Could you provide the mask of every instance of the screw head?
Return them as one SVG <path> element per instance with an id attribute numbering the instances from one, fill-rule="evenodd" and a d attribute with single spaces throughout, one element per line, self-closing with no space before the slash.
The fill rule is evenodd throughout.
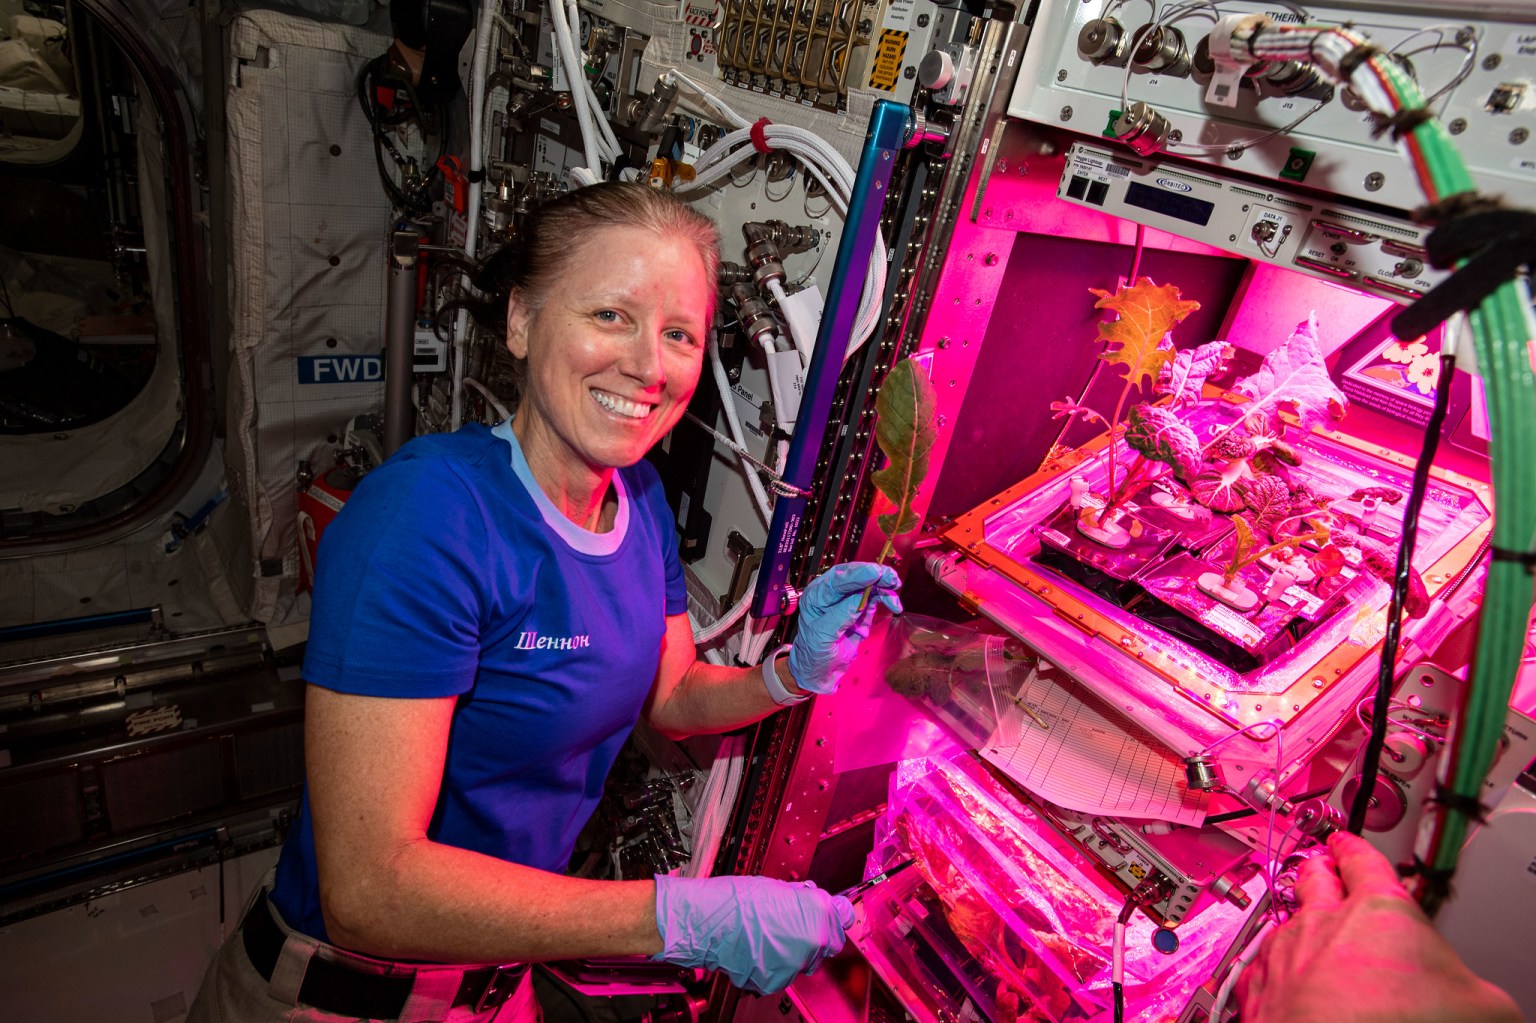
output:
<path id="1" fill-rule="evenodd" d="M 1384 175 L 1379 172 L 1373 172 L 1364 179 L 1364 188 L 1369 191 L 1378 191 L 1383 187 L 1385 180 Z"/>
<path id="2" fill-rule="evenodd" d="M 1500 54 L 1494 53 L 1485 57 L 1482 62 L 1482 68 L 1485 70 L 1494 70 L 1500 66 L 1502 59 Z"/>
<path id="3" fill-rule="evenodd" d="M 1068 73 L 1064 68 L 1057 71 L 1056 80 L 1059 82 L 1065 82 L 1068 77 Z"/>
<path id="4" fill-rule="evenodd" d="M 1073 115 L 1073 109 L 1070 105 L 1062 107 L 1060 114 L 1060 119 L 1063 121 L 1070 121 Z"/>
<path id="5" fill-rule="evenodd" d="M 1519 145 L 1525 142 L 1529 137 L 1529 129 L 1524 127 L 1520 127 L 1512 130 L 1509 134 L 1509 140 L 1511 144 Z"/>
<path id="6" fill-rule="evenodd" d="M 1447 131 L 1452 135 L 1458 135 L 1463 133 L 1467 127 L 1466 119 L 1458 117 L 1449 122 L 1447 126 Z"/>

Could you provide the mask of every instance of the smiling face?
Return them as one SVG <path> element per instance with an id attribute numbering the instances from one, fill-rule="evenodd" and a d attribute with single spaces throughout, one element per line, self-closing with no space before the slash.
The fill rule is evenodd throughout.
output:
<path id="1" fill-rule="evenodd" d="M 713 288 L 704 259 L 693 240 L 640 227 L 610 225 L 587 235 L 537 300 L 536 308 L 515 291 L 509 305 L 507 343 L 512 355 L 527 360 L 524 395 L 513 425 L 531 469 L 547 491 L 605 487 L 613 469 L 634 464 L 680 420 L 699 379 L 710 320 Z"/>

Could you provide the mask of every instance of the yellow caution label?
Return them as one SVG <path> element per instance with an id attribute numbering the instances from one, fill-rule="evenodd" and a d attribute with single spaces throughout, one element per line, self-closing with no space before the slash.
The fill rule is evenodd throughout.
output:
<path id="1" fill-rule="evenodd" d="M 909 32 L 892 29 L 884 29 L 881 34 L 871 65 L 868 88 L 886 91 L 893 91 L 899 77 L 902 65 L 902 60 L 908 41 Z"/>

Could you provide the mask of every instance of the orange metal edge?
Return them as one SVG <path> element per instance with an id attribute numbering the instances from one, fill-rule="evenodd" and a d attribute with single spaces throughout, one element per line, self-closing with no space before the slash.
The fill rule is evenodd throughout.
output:
<path id="1" fill-rule="evenodd" d="M 997 571 L 1049 605 L 1059 617 L 1089 635 L 1099 636 L 1128 655 L 1141 660 L 1195 705 L 1238 728 L 1264 717 L 1279 716 L 1290 722 L 1326 692 L 1328 684 L 1380 649 L 1380 640 L 1368 646 L 1345 642 L 1323 656 L 1283 693 L 1255 695 L 1262 700 L 1289 704 L 1292 710 L 1264 713 L 1259 703 L 1252 720 L 1235 718 L 1217 708 L 1234 694 L 1214 686 L 1191 686 L 1169 657 L 1145 651 L 1139 635 L 1057 587 L 1054 579 L 1028 568 L 985 542 L 985 520 L 995 511 L 1062 476 L 1105 446 L 1109 435 L 1103 433 L 1081 447 L 1056 457 L 1035 473 L 961 516 L 941 538 L 977 564 Z M 1431 467 L 1431 477 L 1470 492 L 1489 517 L 1423 573 L 1429 595 L 1432 599 L 1474 559 L 1492 529 L 1491 486 L 1461 474 Z M 1312 432 L 1346 448 L 1412 470 L 1415 460 L 1400 453 L 1369 444 L 1336 430 L 1316 429 Z M 983 602 L 974 594 L 966 594 L 963 601 L 977 609 Z M 1386 603 L 1370 608 L 1372 614 L 1385 611 Z"/>

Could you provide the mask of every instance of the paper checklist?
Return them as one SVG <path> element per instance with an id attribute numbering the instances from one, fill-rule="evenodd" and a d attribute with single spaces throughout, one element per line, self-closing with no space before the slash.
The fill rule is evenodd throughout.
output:
<path id="1" fill-rule="evenodd" d="M 1165 820 L 1195 826 L 1205 819 L 1208 794 L 1190 791 L 1184 784 L 1181 761 L 1149 733 L 1110 708 L 1101 699 L 1056 667 L 1043 662 L 1032 668 L 1017 689 L 998 688 L 997 726 L 978 753 L 1020 785 L 1051 803 L 1082 812 Z"/>

